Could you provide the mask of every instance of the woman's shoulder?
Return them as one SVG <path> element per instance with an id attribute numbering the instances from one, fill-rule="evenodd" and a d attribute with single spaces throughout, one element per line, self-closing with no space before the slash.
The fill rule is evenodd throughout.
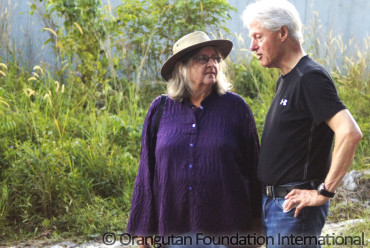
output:
<path id="1" fill-rule="evenodd" d="M 240 104 L 245 105 L 247 104 L 245 100 L 244 101 L 243 97 L 236 93 L 229 91 L 227 92 L 223 95 L 225 99 L 226 100 L 232 102 L 236 104 Z"/>
<path id="2" fill-rule="evenodd" d="M 228 91 L 224 94 L 225 102 L 229 107 L 231 109 L 236 110 L 236 112 L 243 113 L 248 113 L 249 116 L 252 111 L 251 108 L 242 96 L 236 93 Z"/>
<path id="3" fill-rule="evenodd" d="M 150 112 L 154 110 L 155 111 L 158 107 L 159 106 L 162 99 L 162 97 L 164 97 L 164 101 L 166 101 L 168 97 L 167 95 L 160 95 L 158 96 L 154 99 L 150 105 L 148 112 Z"/>

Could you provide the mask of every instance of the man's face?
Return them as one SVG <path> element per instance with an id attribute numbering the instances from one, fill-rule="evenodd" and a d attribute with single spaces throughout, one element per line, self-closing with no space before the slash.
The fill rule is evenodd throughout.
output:
<path id="1" fill-rule="evenodd" d="M 273 32 L 268 30 L 264 28 L 257 22 L 252 22 L 249 27 L 249 35 L 251 39 L 251 45 L 250 50 L 256 52 L 258 58 L 262 66 L 270 68 L 280 68 L 282 57 L 282 50 L 280 36 L 280 30 Z"/>

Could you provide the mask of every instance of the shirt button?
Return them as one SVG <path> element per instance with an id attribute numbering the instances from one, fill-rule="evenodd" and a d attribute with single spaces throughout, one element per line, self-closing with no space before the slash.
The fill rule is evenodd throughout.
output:
<path id="1" fill-rule="evenodd" d="M 193 168 L 193 165 L 191 164 L 189 164 L 189 168 Z"/>
<path id="2" fill-rule="evenodd" d="M 194 144 L 192 143 L 191 142 L 190 147 L 194 147 Z"/>
<path id="3" fill-rule="evenodd" d="M 190 192 L 193 188 L 191 186 L 187 188 L 190 190 Z"/>
<path id="4" fill-rule="evenodd" d="M 203 106 L 200 106 L 200 109 L 203 109 Z"/>
<path id="5" fill-rule="evenodd" d="M 193 125 L 192 123 L 192 127 L 195 128 L 196 126 L 195 122 Z"/>

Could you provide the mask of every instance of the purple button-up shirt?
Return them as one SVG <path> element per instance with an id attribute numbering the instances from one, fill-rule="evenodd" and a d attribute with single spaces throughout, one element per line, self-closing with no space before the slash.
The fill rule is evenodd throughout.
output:
<path id="1" fill-rule="evenodd" d="M 187 99 L 181 102 L 175 101 L 167 97 L 164 108 L 158 132 L 156 145 L 153 144 L 153 133 L 156 114 L 160 99 L 159 97 L 151 104 L 144 123 L 142 137 L 141 158 L 135 185 L 127 232 L 133 235 L 165 235 L 204 232 L 210 234 L 232 234 L 238 232 L 247 232 L 251 227 L 251 217 L 260 215 L 260 202 L 261 188 L 256 176 L 256 167 L 258 162 L 259 144 L 254 118 L 249 107 L 243 99 L 236 94 L 229 92 L 221 96 L 214 92 L 202 101 L 200 108 L 195 107 Z"/>

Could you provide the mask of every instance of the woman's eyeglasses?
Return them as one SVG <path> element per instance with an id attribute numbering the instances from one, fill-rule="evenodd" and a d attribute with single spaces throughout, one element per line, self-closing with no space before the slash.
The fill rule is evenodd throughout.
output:
<path id="1" fill-rule="evenodd" d="M 199 55 L 192 58 L 196 61 L 196 62 L 200 64 L 204 64 L 208 63 L 209 59 L 214 59 L 212 60 L 216 63 L 220 63 L 221 61 L 221 57 L 219 56 L 214 55 L 214 56 L 209 57 L 205 55 Z"/>

